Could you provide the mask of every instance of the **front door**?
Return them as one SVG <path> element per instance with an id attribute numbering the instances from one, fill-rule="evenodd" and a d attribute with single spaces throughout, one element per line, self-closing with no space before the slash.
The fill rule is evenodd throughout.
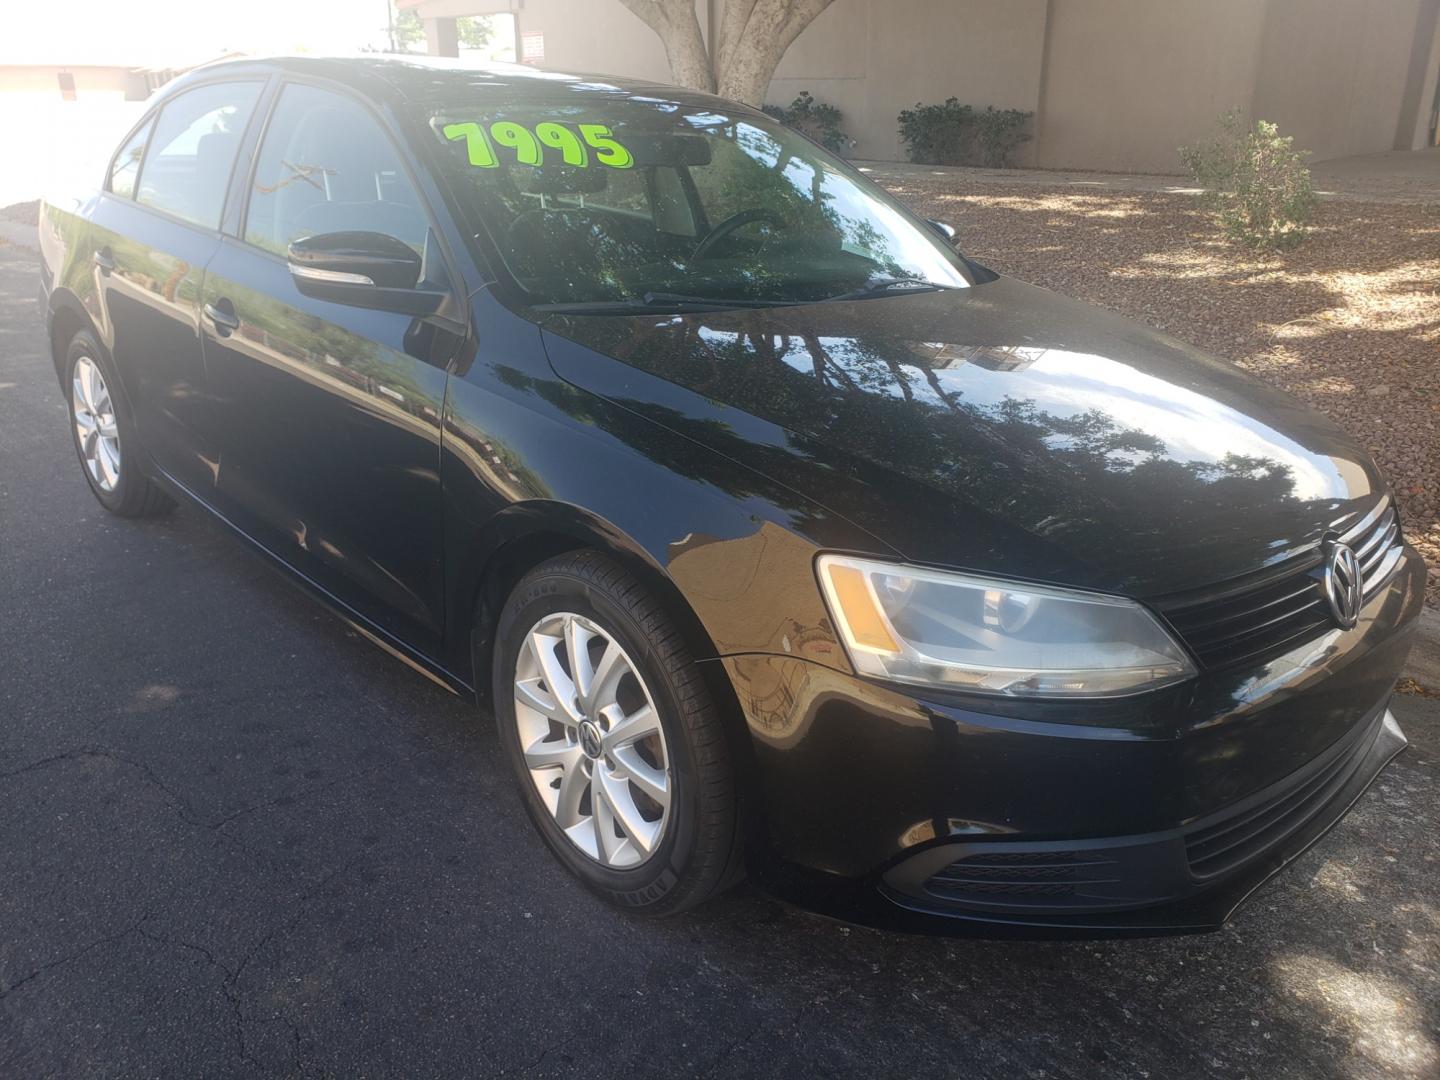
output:
<path id="1" fill-rule="evenodd" d="M 443 615 L 439 462 L 446 365 L 460 339 L 433 321 L 308 298 L 298 291 L 283 256 L 291 242 L 302 237 L 345 231 L 383 232 L 410 245 L 424 258 L 429 286 L 445 284 L 429 218 L 387 134 L 363 105 L 328 89 L 297 83 L 282 88 L 258 151 L 241 238 L 226 238 L 209 266 L 204 285 L 203 350 L 222 421 L 216 504 L 225 516 L 341 602 L 400 641 L 427 655 L 437 652 Z"/>

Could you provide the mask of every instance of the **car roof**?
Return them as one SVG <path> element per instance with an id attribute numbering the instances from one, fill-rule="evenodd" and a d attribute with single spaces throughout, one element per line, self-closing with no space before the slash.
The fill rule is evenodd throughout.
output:
<path id="1" fill-rule="evenodd" d="M 165 88 L 165 96 L 193 82 L 207 81 L 222 73 L 235 76 L 266 75 L 275 71 L 325 78 L 345 85 L 370 98 L 395 104 L 430 106 L 484 102 L 495 105 L 573 101 L 578 97 L 615 98 L 659 97 L 684 104 L 749 111 L 746 107 L 700 92 L 648 81 L 604 75 L 556 72 L 518 64 L 467 64 L 441 57 L 361 54 L 353 56 L 290 56 L 226 60 L 198 68 Z"/>

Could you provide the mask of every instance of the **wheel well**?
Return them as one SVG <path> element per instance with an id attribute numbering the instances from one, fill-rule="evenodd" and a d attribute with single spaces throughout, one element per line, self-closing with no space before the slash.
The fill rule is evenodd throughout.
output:
<path id="1" fill-rule="evenodd" d="M 63 382 L 65 374 L 65 361 L 69 346 L 75 335 L 81 331 L 89 329 L 88 321 L 77 312 L 68 307 L 61 307 L 56 310 L 51 322 L 50 332 L 52 360 L 57 376 Z"/>
<path id="2" fill-rule="evenodd" d="M 698 659 L 714 658 L 718 652 L 685 598 L 668 578 L 642 558 L 604 543 L 562 532 L 532 532 L 509 540 L 491 555 L 484 566 L 473 611 L 471 651 L 473 667 L 472 682 L 481 705 L 488 708 L 491 699 L 489 672 L 493 653 L 494 633 L 502 609 L 514 588 L 527 573 L 544 562 L 571 551 L 593 550 L 617 561 L 662 601 L 684 635 L 693 655 Z"/>
<path id="3" fill-rule="evenodd" d="M 471 636 L 472 680 L 479 703 L 488 710 L 492 701 L 490 671 L 494 647 L 494 633 L 503 606 L 518 582 L 533 568 L 554 557 L 589 546 L 570 536 L 558 533 L 536 533 L 514 539 L 503 545 L 490 556 L 483 569 L 474 606 Z"/>
<path id="4" fill-rule="evenodd" d="M 763 837 L 763 817 L 758 798 L 753 797 L 758 781 L 754 747 L 738 697 L 713 642 L 690 605 L 670 578 L 646 559 L 596 538 L 561 532 L 537 531 L 510 539 L 489 557 L 480 576 L 471 633 L 472 682 L 478 704 L 487 712 L 492 712 L 491 669 L 495 631 L 503 606 L 517 584 L 532 569 L 553 558 L 571 551 L 593 550 L 615 560 L 664 603 L 696 660 L 714 700 L 728 720 L 726 730 L 739 780 L 746 832 L 757 840 Z"/>

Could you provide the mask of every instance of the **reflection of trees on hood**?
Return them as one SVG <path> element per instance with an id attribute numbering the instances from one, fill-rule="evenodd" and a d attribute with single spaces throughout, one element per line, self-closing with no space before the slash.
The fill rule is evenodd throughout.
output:
<path id="1" fill-rule="evenodd" d="M 907 341 L 890 335 L 831 337 L 805 327 L 801 311 L 792 309 L 785 315 L 786 334 L 746 328 L 750 314 L 731 323 L 719 318 L 674 319 L 637 327 L 641 320 L 608 320 L 581 328 L 583 341 L 634 366 L 780 425 L 791 433 L 791 449 L 829 461 L 839 454 L 879 466 L 957 500 L 947 507 L 935 503 L 936 516 L 995 517 L 1034 536 L 1077 542 L 1102 561 L 1120 563 L 1140 551 L 1173 548 L 1178 539 L 1209 542 L 1251 535 L 1256 515 L 1297 514 L 1307 509 L 1295 497 L 1291 466 L 1270 457 L 1228 453 L 1211 460 L 1177 460 L 1162 433 L 1124 424 L 1101 405 L 1066 413 L 1014 395 L 995 402 L 973 402 Z M 661 421 L 718 450 L 748 460 L 724 426 L 669 414 Z M 774 475 L 789 482 L 797 463 L 780 454 Z M 838 494 L 824 496 L 841 514 L 847 511 Z M 1116 545 L 1116 525 L 1126 522 L 1126 542 Z M 635 408 L 653 415 L 652 407 L 637 402 Z"/>

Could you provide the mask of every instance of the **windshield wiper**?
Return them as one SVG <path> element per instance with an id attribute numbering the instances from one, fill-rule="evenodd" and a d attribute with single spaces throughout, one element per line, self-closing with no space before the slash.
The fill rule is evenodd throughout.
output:
<path id="1" fill-rule="evenodd" d="M 730 309 L 793 306 L 794 301 L 696 296 L 665 292 L 650 291 L 639 297 L 620 300 L 563 302 L 535 305 L 535 310 L 551 313 L 568 314 L 643 313 L 669 311 L 680 309 L 717 311 Z"/>
<path id="2" fill-rule="evenodd" d="M 740 307 L 749 308 L 793 306 L 796 301 L 743 298 L 731 298 L 696 296 L 664 292 L 647 292 L 642 298 L 645 303 L 655 305 L 662 304 L 709 305 L 717 307 Z"/>
<path id="3" fill-rule="evenodd" d="M 858 289 L 826 298 L 825 302 L 836 302 L 863 299 L 881 296 L 957 289 L 961 286 L 940 284 L 916 277 L 897 277 L 873 281 Z"/>

